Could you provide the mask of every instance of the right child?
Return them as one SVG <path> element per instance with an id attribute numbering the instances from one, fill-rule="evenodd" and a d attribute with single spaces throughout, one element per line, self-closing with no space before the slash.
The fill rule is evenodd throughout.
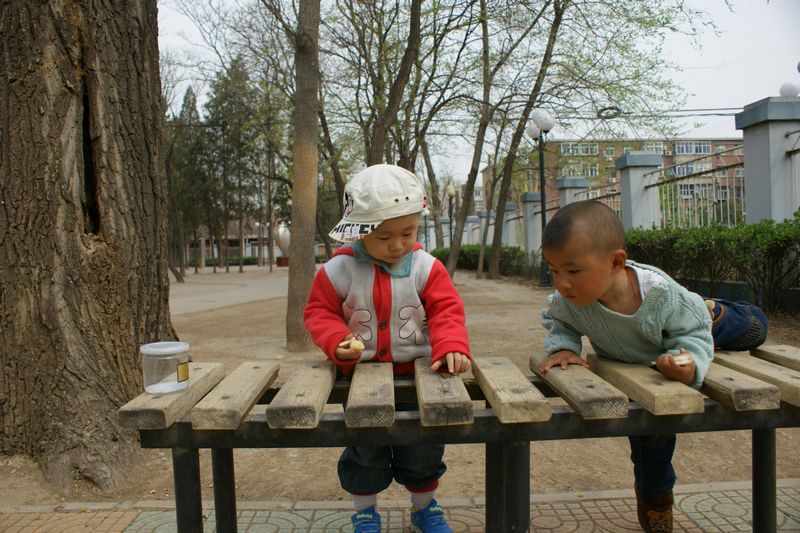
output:
<path id="1" fill-rule="evenodd" d="M 712 317 L 717 317 L 714 333 L 724 332 L 724 341 L 731 349 L 753 349 L 766 339 L 766 319 L 760 309 L 747 303 L 715 302 L 708 304 L 698 295 L 687 290 L 657 268 L 627 260 L 624 229 L 617 214 L 601 202 L 589 200 L 570 204 L 560 209 L 548 223 L 543 234 L 542 255 L 549 267 L 556 292 L 551 297 L 548 308 L 541 313 L 541 322 L 548 331 L 543 345 L 548 356 L 539 366 L 539 371 L 545 373 L 555 366 L 565 369 L 571 364 L 589 367 L 581 357 L 582 337 L 586 335 L 598 356 L 621 361 L 655 366 L 665 377 L 699 388 L 713 358 Z M 672 463 L 676 438 L 674 434 L 629 436 L 634 473 L 638 520 L 645 532 L 662 533 L 672 532 L 673 488 L 676 478 Z"/>

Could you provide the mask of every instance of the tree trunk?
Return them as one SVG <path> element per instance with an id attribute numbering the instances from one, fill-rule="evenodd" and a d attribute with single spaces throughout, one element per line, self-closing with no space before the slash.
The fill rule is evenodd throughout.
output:
<path id="1" fill-rule="evenodd" d="M 396 120 L 398 111 L 402 102 L 402 97 L 410 76 L 411 69 L 418 55 L 421 37 L 420 28 L 421 4 L 423 0 L 412 0 L 410 10 L 409 32 L 407 44 L 399 68 L 398 73 L 390 89 L 387 106 L 383 115 L 376 120 L 371 137 L 367 155 L 367 166 L 382 163 L 387 133 Z"/>
<path id="2" fill-rule="evenodd" d="M 553 18 L 550 25 L 547 45 L 540 64 L 536 80 L 529 95 L 512 137 L 507 156 L 504 163 L 500 185 L 500 191 L 497 205 L 493 241 L 489 261 L 489 269 L 487 277 L 491 279 L 499 279 L 499 267 L 502 244 L 502 229 L 504 221 L 505 207 L 509 194 L 509 189 L 518 147 L 527 124 L 530 113 L 541 96 L 541 91 L 550 63 L 563 16 L 567 3 L 556 1 L 553 5 Z M 543 211 L 547 206 L 542 206 Z"/>
<path id="3" fill-rule="evenodd" d="M 318 114 L 317 93 L 319 82 L 318 48 L 320 9 L 320 0 L 300 0 L 298 23 L 298 30 L 295 37 L 296 88 L 294 106 L 294 134 L 293 161 L 294 173 L 291 235 L 289 259 L 290 263 L 288 286 L 289 295 L 286 319 L 287 347 L 290 351 L 305 351 L 313 346 L 303 322 L 303 311 L 315 273 L 314 244 L 316 217 L 318 154 L 317 118 Z"/>
<path id="4" fill-rule="evenodd" d="M 138 444 L 134 434 L 118 427 L 116 410 L 143 390 L 139 344 L 173 338 L 168 306 L 168 280 L 166 255 L 167 199 L 162 156 L 162 105 L 160 96 L 156 0 L 131 0 L 126 2 L 16 1 L 4 2 L 0 16 L 0 133 L 0 347 L 0 454 L 28 454 L 40 463 L 47 478 L 61 485 L 83 477 L 104 490 L 114 490 L 118 471 Z"/>

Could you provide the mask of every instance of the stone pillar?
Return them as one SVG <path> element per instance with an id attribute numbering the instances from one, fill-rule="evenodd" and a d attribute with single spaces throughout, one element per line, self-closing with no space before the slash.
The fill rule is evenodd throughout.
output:
<path id="1" fill-rule="evenodd" d="M 589 181 L 583 178 L 571 177 L 556 180 L 556 188 L 558 189 L 559 199 L 559 207 L 565 206 L 576 201 L 576 196 L 579 192 L 589 188 Z"/>
<path id="2" fill-rule="evenodd" d="M 501 246 L 514 246 L 516 243 L 516 236 L 513 231 L 513 226 L 514 222 L 511 220 L 511 216 L 516 211 L 517 207 L 514 203 L 506 203 L 503 219 L 503 227 L 501 233 Z"/>
<path id="3" fill-rule="evenodd" d="M 530 268 L 539 263 L 538 259 L 534 262 L 534 256 L 539 257 L 542 239 L 541 224 L 541 195 L 537 192 L 527 192 L 522 194 L 524 229 L 523 227 L 524 243 L 524 247 L 527 263 Z"/>
<path id="4" fill-rule="evenodd" d="M 651 229 L 660 226 L 659 187 L 645 188 L 649 185 L 657 183 L 659 176 L 653 171 L 662 165 L 662 155 L 649 152 L 635 152 L 627 152 L 615 160 L 616 169 L 621 170 L 621 183 L 622 187 L 621 196 L 621 210 L 623 226 L 627 230 L 635 228 Z"/>
<path id="5" fill-rule="evenodd" d="M 465 225 L 465 232 L 464 240 L 465 244 L 479 244 L 480 240 L 480 220 L 478 216 L 474 215 L 466 216 Z"/>
<path id="6" fill-rule="evenodd" d="M 797 150 L 800 144 L 800 98 L 770 97 L 745 106 L 743 111 L 735 115 L 735 127 L 743 131 L 745 204 L 746 222 L 751 224 L 766 219 L 780 221 L 791 218 L 800 205 L 800 156 Z"/>

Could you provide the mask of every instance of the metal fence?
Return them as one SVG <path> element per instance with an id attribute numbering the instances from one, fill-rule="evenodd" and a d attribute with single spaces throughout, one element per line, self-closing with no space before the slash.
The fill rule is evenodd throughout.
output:
<path id="1" fill-rule="evenodd" d="M 745 211 L 744 166 L 741 145 L 709 154 L 681 160 L 670 166 L 660 168 L 644 175 L 645 179 L 656 177 L 657 181 L 644 189 L 658 188 L 660 227 L 699 227 L 717 224 L 732 226 L 744 221 Z M 589 188 L 576 194 L 576 200 L 595 199 L 604 203 L 619 214 L 621 210 L 621 196 L 618 183 L 609 183 Z"/>

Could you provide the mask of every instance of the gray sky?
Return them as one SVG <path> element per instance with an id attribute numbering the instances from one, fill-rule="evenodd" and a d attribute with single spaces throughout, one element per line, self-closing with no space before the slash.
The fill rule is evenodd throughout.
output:
<path id="1" fill-rule="evenodd" d="M 800 84 L 798 65 L 800 61 L 800 0 L 733 0 L 733 14 L 723 7 L 710 9 L 708 5 L 719 5 L 720 2 L 708 0 L 692 0 L 691 4 L 703 6 L 712 13 L 721 35 L 707 34 L 701 39 L 702 51 L 693 50 L 685 39 L 674 39 L 669 43 L 668 54 L 674 60 L 681 59 L 684 70 L 674 74 L 689 94 L 685 109 L 739 108 L 767 97 L 778 96 L 780 86 L 788 81 Z M 733 117 L 701 117 L 687 119 L 687 124 L 692 130 L 686 134 L 692 137 L 711 136 L 730 136 L 741 137 L 741 131 L 735 129 Z M 694 129 L 693 122 L 707 123 Z"/>

